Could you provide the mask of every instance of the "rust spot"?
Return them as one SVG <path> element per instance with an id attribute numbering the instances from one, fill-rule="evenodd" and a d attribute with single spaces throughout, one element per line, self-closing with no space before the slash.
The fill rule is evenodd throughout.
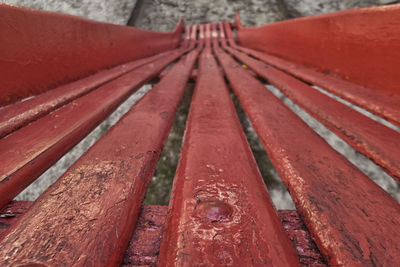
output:
<path id="1" fill-rule="evenodd" d="M 232 217 L 233 209 L 230 205 L 222 201 L 216 200 L 211 200 L 209 201 L 204 201 L 198 204 L 198 205 L 196 209 L 196 213 L 199 218 L 205 218 L 211 221 L 212 222 L 225 222 L 230 221 Z"/>

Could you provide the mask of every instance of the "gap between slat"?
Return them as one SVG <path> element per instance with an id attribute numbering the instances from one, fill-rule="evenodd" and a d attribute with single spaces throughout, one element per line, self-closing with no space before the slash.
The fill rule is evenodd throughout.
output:
<path id="1" fill-rule="evenodd" d="M 187 119 L 189 109 L 191 102 L 194 86 L 194 84 L 189 82 L 174 119 L 174 121 L 168 137 L 158 161 L 154 175 L 151 182 L 148 187 L 144 202 L 147 205 L 168 205 L 171 193 L 172 185 L 180 155 L 180 150 L 182 142 Z"/>
<path id="2" fill-rule="evenodd" d="M 388 127 L 398 132 L 400 132 L 400 127 L 397 126 L 388 121 L 383 118 L 368 111 L 363 108 L 344 99 L 320 87 L 316 85 L 311 85 L 311 87 L 330 97 L 347 106 L 367 117 L 374 120 L 375 121 L 380 123 L 387 127 Z"/>
<path id="3" fill-rule="evenodd" d="M 231 93 L 236 111 L 238 115 L 241 125 L 245 133 L 246 137 L 257 163 L 259 169 L 267 188 L 272 201 L 275 207 L 275 209 L 280 210 L 295 209 L 295 206 L 291 197 L 286 187 L 279 176 L 271 162 L 262 145 L 258 135 L 253 128 L 251 122 L 248 118 L 236 96 L 231 89 Z M 227 82 L 228 88 L 230 84 Z"/>
<path id="4" fill-rule="evenodd" d="M 62 157 L 58 161 L 18 195 L 13 200 L 19 200 L 34 201 L 50 186 L 72 165 L 93 145 L 107 132 L 109 128 L 116 124 L 125 113 L 151 89 L 150 85 L 146 84 L 137 91 L 126 100 L 111 114 L 100 124 L 68 152 Z"/>
<path id="5" fill-rule="evenodd" d="M 271 85 L 266 85 L 266 88 L 276 96 L 281 99 L 284 104 L 288 107 L 321 137 L 334 149 L 341 154 L 354 165 L 370 178 L 379 186 L 399 202 L 400 202 L 400 184 L 398 183 L 381 168 L 366 157 L 354 149 L 344 141 L 331 131 L 288 98 L 278 89 Z"/>

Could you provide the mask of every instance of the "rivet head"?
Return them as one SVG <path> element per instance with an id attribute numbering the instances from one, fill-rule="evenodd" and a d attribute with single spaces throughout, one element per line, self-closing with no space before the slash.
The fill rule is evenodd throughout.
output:
<path id="1" fill-rule="evenodd" d="M 203 218 L 207 219 L 212 222 L 225 222 L 230 221 L 232 217 L 233 209 L 230 205 L 222 201 L 218 200 L 211 200 L 207 201 L 203 201 L 198 204 L 196 208 L 196 213 L 199 218 Z"/>

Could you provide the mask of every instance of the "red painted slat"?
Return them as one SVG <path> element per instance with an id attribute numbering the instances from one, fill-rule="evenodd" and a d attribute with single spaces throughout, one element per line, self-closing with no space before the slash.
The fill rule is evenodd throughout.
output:
<path id="1" fill-rule="evenodd" d="M 264 53 L 250 49 L 238 46 L 232 46 L 247 54 L 255 57 L 267 63 L 291 74 L 303 80 L 321 87 L 332 93 L 357 105 L 377 115 L 382 117 L 395 124 L 400 125 L 400 109 L 398 108 L 400 101 L 400 97 L 392 93 L 381 92 L 377 90 L 361 86 L 339 78 L 319 72 L 311 68 L 307 67 Z"/>
<path id="2" fill-rule="evenodd" d="M 255 71 L 259 75 L 281 90 L 285 95 L 294 101 L 331 130 L 337 134 L 355 149 L 364 154 L 386 170 L 393 177 L 400 181 L 400 133 L 373 120 L 311 87 L 303 82 L 281 71 L 271 67 L 265 64 L 229 47 L 225 46 L 225 49 Z"/>
<path id="3" fill-rule="evenodd" d="M 207 47 L 211 47 L 211 24 L 207 24 L 203 25 L 205 26 L 205 46 Z"/>
<path id="4" fill-rule="evenodd" d="M 160 247 L 168 206 L 147 205 L 143 205 L 140 212 L 135 228 L 121 266 L 125 267 L 154 266 L 157 264 Z M 278 210 L 278 214 L 284 226 L 286 232 L 295 247 L 300 260 L 300 265 L 306 267 L 310 266 L 321 267 L 326 266 L 310 235 L 296 210 Z M 15 223 L 17 219 L 25 213 L 33 203 L 29 201 L 11 201 L 4 209 L 0 210 L 0 235 Z"/>
<path id="5" fill-rule="evenodd" d="M 399 95 L 400 76 L 398 70 L 400 63 L 400 24 L 398 18 L 400 14 L 400 4 L 388 6 L 351 10 L 311 17 L 295 19 L 258 27 L 246 28 L 238 24 L 237 36 L 240 45 L 257 50 L 262 51 L 293 61 L 302 65 L 314 67 L 321 71 L 340 76 L 344 79 L 369 87 L 384 94 L 394 94 Z"/>
<path id="6" fill-rule="evenodd" d="M 89 75 L 99 70 L 176 48 L 182 40 L 183 21 L 179 22 L 176 30 L 172 33 L 158 33 L 135 28 L 92 21 L 72 16 L 23 8 L 0 3 L 0 36 L 6 37 L 0 41 L 0 63 L 1 83 L 0 106 L 32 95 L 36 95 L 55 87 Z"/>
<path id="7" fill-rule="evenodd" d="M 191 35 L 190 39 L 193 44 L 193 42 L 196 43 L 197 41 L 197 36 L 198 26 L 196 25 L 192 25 L 191 28 Z"/>
<path id="8" fill-rule="evenodd" d="M 66 85 L 55 88 L 25 101 L 19 102 L 0 108 L 0 138 L 25 125 L 43 116 L 65 104 L 83 95 L 88 93 L 94 89 L 138 67 L 154 61 L 171 53 L 170 51 L 158 54 L 154 56 L 138 60 L 112 68 L 108 70 L 104 70 L 85 78 Z"/>
<path id="9" fill-rule="evenodd" d="M 332 266 L 396 266 L 400 261 L 400 233 L 394 230 L 400 225 L 400 206 L 395 200 L 332 148 L 276 97 L 265 88 L 263 84 L 254 78 L 229 56 L 221 50 L 217 55 L 219 60 L 225 71 L 227 77 L 243 108 L 251 120 L 252 124 L 277 171 L 289 190 L 298 210 L 321 252 Z"/>
<path id="10" fill-rule="evenodd" d="M 186 28 L 185 34 L 185 38 L 181 45 L 182 48 L 187 48 L 188 51 L 192 50 L 196 45 L 197 41 L 197 25 L 193 25 L 191 26 L 187 25 Z M 158 77 L 161 79 L 167 75 L 170 70 L 170 69 L 167 68 L 165 69 L 159 73 Z M 194 78 L 195 76 L 192 71 L 191 76 L 191 78 Z"/>
<path id="11" fill-rule="evenodd" d="M 212 25 L 211 23 L 211 38 L 213 47 L 219 46 L 218 45 L 219 39 L 219 35 L 217 24 L 213 23 Z"/>
<path id="12" fill-rule="evenodd" d="M 204 43 L 205 33 L 205 25 L 201 24 L 200 26 L 199 24 L 199 29 L 198 42 L 200 43 Z"/>
<path id="13" fill-rule="evenodd" d="M 183 42 L 181 43 L 181 47 L 187 48 L 188 47 L 190 43 L 191 31 L 192 27 L 190 25 L 186 25 L 185 28 L 185 34 Z"/>
<path id="14" fill-rule="evenodd" d="M 240 51 L 257 58 L 267 63 L 291 74 L 303 80 L 321 87 L 336 95 L 353 103 L 395 124 L 400 125 L 400 110 L 397 105 L 400 101 L 400 96 L 397 94 L 385 92 L 386 93 L 367 87 L 361 86 L 351 82 L 320 72 L 315 69 L 301 65 L 295 63 L 269 54 L 244 47 L 236 45 L 229 24 L 225 23 L 225 29 L 227 33 L 229 44 L 234 48 Z"/>
<path id="15" fill-rule="evenodd" d="M 2 236 L 7 230 L 12 225 L 19 219 L 19 217 L 26 213 L 27 209 L 28 211 L 31 205 L 32 205 L 32 201 L 11 201 L 10 203 L 3 208 L 0 209 L 0 238 L 1 240 Z"/>
<path id="16" fill-rule="evenodd" d="M 166 66 L 181 55 L 183 51 L 175 51 L 169 55 L 142 67 L 136 69 L 72 102 L 25 127 L 20 129 L 0 140 L 0 207 L 5 205 L 71 148 L 116 108 L 124 100 L 144 83 L 156 75 Z"/>
<path id="17" fill-rule="evenodd" d="M 158 255 L 162 238 L 162 233 L 164 229 L 164 225 L 168 207 L 166 206 L 147 205 L 143 205 L 136 224 L 135 229 L 124 257 L 121 267 L 143 267 L 145 266 L 152 267 L 156 265 L 158 260 Z"/>
<path id="18" fill-rule="evenodd" d="M 41 264 L 48 266 L 118 266 L 122 260 L 132 234 L 148 184 L 151 179 L 164 142 L 167 136 L 198 52 L 192 51 L 175 65 L 167 76 L 149 92 L 111 129 L 55 183 L 40 197 L 30 209 L 6 234 L 0 242 L 0 266 L 18 265 Z"/>
<path id="19" fill-rule="evenodd" d="M 187 40 L 187 42 L 184 41 L 182 44 L 182 47 L 187 47 L 188 50 L 192 50 L 196 45 L 198 43 L 197 38 L 197 25 L 194 25 L 190 26 L 186 26 L 186 29 L 190 27 L 190 31 L 186 30 L 186 32 L 185 40 Z M 170 69 L 167 68 L 160 72 L 158 76 L 161 79 L 167 75 L 170 70 Z M 191 74 L 190 77 L 191 79 L 195 79 L 196 76 L 195 69 L 194 69 Z M 190 34 L 189 38 L 188 39 L 188 34 Z"/>
<path id="20" fill-rule="evenodd" d="M 199 60 L 199 72 L 187 123 L 181 157 L 175 177 L 170 205 L 158 262 L 158 266 L 262 266 L 266 265 L 283 266 L 298 266 L 298 260 L 277 216 L 241 127 L 227 87 L 209 46 L 210 42 L 206 41 L 206 47 Z M 210 33 L 206 25 L 206 36 Z"/>

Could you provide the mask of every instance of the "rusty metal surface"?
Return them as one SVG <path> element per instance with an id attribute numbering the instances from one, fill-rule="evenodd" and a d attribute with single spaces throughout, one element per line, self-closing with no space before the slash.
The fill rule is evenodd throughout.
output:
<path id="1" fill-rule="evenodd" d="M 156 75 L 166 66 L 181 55 L 184 50 L 173 52 L 167 56 L 144 66 L 140 67 L 101 87 L 38 120 L 27 126 L 20 129 L 0 140 L 0 207 L 5 205 L 71 148 L 98 124 L 144 83 Z"/>
<path id="2" fill-rule="evenodd" d="M 183 21 L 179 22 L 173 33 L 157 33 L 134 28 L 91 21 L 72 16 L 22 8 L 0 3 L 0 36 L 4 37 L 0 43 L 0 63 L 1 83 L 0 106 L 32 95 L 36 95 L 55 87 L 89 75 L 100 69 L 113 66 L 176 48 L 180 44 L 183 28 Z"/>
<path id="3" fill-rule="evenodd" d="M 292 112 L 259 81 L 253 77 L 227 54 L 221 51 L 217 56 L 226 74 L 228 80 L 250 120 L 274 166 L 285 184 L 288 188 L 298 210 L 321 252 L 329 264 L 333 265 L 394 266 L 400 262 L 400 233 L 394 231 L 400 224 L 400 206 L 394 199 L 333 149 L 298 117 Z"/>
<path id="4" fill-rule="evenodd" d="M 225 46 L 226 50 L 256 72 L 259 75 L 264 78 L 271 84 L 278 88 L 295 103 L 299 105 L 354 148 L 365 155 L 386 170 L 387 173 L 400 181 L 400 133 L 381 124 L 367 117 L 347 106 L 339 102 L 311 87 L 307 84 L 285 73 L 229 47 Z"/>
<path id="5" fill-rule="evenodd" d="M 116 266 L 121 263 L 135 225 L 141 204 L 152 176 L 163 145 L 168 134 L 177 108 L 183 93 L 193 65 L 197 57 L 198 51 L 193 51 L 176 63 L 170 73 L 146 94 L 143 98 L 54 184 L 40 197 L 26 214 L 4 234 L 4 238 L 0 242 L 0 265 L 37 264 L 51 265 L 102 266 Z"/>
<path id="6" fill-rule="evenodd" d="M 204 33 L 206 46 L 199 59 L 199 67 L 196 85 L 187 122 L 180 162 L 175 176 L 171 200 L 158 262 L 158 266 L 195 266 L 199 265 L 210 266 L 222 266 L 226 265 L 239 266 L 273 265 L 278 266 L 295 266 L 299 264 L 293 248 L 285 233 L 267 192 L 243 132 L 227 87 L 210 48 L 210 25 L 205 25 Z"/>
<path id="7" fill-rule="evenodd" d="M 400 51 L 399 47 L 400 37 L 400 23 L 398 19 L 400 15 L 400 4 L 389 6 L 350 10 L 317 16 L 290 20 L 260 27 L 246 28 L 237 23 L 238 29 L 237 33 L 239 44 L 246 47 L 265 52 L 290 60 L 302 65 L 314 67 L 323 72 L 339 76 L 346 80 L 375 89 L 383 94 L 400 94 L 399 88 L 400 78 L 398 67 L 400 63 Z"/>

